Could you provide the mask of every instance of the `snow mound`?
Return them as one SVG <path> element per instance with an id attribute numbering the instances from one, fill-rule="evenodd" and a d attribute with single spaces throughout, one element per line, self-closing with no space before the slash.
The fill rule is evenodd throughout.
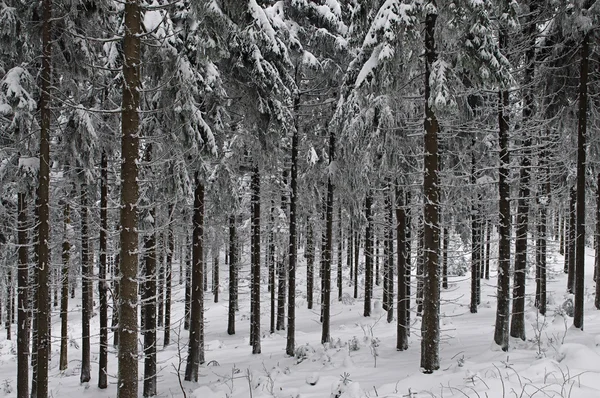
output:
<path id="1" fill-rule="evenodd" d="M 583 369 L 595 371 L 600 371 L 600 356 L 594 351 L 585 345 L 576 343 L 568 343 L 562 345 L 559 349 L 555 359 L 561 364 L 572 368 Z"/>

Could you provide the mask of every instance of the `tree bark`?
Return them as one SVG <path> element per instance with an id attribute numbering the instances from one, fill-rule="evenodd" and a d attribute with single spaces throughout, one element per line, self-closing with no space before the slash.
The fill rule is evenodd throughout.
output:
<path id="1" fill-rule="evenodd" d="M 170 344 L 171 320 L 172 283 L 172 267 L 174 248 L 173 219 L 172 220 L 173 209 L 173 205 L 169 203 L 168 210 L 168 224 L 166 242 L 166 265 L 165 308 L 164 331 L 164 335 L 163 346 L 166 347 Z"/>
<path id="2" fill-rule="evenodd" d="M 446 226 L 444 226 L 443 231 L 443 241 L 442 264 L 442 286 L 444 289 L 448 289 L 448 256 L 449 234 L 449 228 Z"/>
<path id="3" fill-rule="evenodd" d="M 325 249 L 323 256 L 323 300 L 322 304 L 323 314 L 322 330 L 321 343 L 324 344 L 330 342 L 330 323 L 331 301 L 330 295 L 331 291 L 331 271 L 333 244 L 332 240 L 333 236 L 333 217 L 334 195 L 334 187 L 332 179 L 334 177 L 329 173 L 328 178 L 326 208 Z M 335 161 L 335 134 L 331 129 L 329 139 L 329 166 Z"/>
<path id="4" fill-rule="evenodd" d="M 585 271 L 585 212 L 586 208 L 585 197 L 586 170 L 587 110 L 587 93 L 589 61 L 589 50 L 590 32 L 586 32 L 581 45 L 581 67 L 579 87 L 578 137 L 576 191 L 577 189 L 576 208 L 576 225 L 575 279 L 574 322 L 575 327 L 583 330 L 584 324 L 584 293 Z"/>
<path id="5" fill-rule="evenodd" d="M 260 333 L 261 329 L 260 314 L 260 278 L 261 274 L 260 263 L 260 218 L 261 214 L 260 195 L 260 172 L 258 166 L 254 166 L 251 182 L 251 212 L 252 216 L 251 229 L 251 305 L 251 323 L 250 340 L 253 354 L 261 354 L 261 338 Z"/>
<path id="6" fill-rule="evenodd" d="M 297 206 L 298 194 L 297 183 L 298 149 L 298 126 L 293 130 L 291 153 L 290 188 L 290 202 L 289 209 L 290 213 L 289 236 L 289 251 L 288 274 L 288 323 L 286 347 L 286 354 L 292 357 L 295 353 L 295 312 L 296 282 L 297 252 Z"/>
<path id="7" fill-rule="evenodd" d="M 373 194 L 371 189 L 369 189 L 365 201 L 365 216 L 367 223 L 365 231 L 365 246 L 364 250 L 365 264 L 365 281 L 364 308 L 363 317 L 370 317 L 371 313 L 372 305 L 371 301 L 372 297 L 373 273 L 373 217 L 372 213 L 373 199 Z"/>
<path id="8" fill-rule="evenodd" d="M 157 366 L 156 358 L 157 312 L 157 287 L 156 283 L 157 277 L 156 263 L 157 249 L 157 242 L 155 228 L 156 226 L 154 220 L 149 226 L 149 233 L 144 240 L 144 247 L 145 251 L 144 255 L 145 271 L 142 292 L 142 305 L 144 307 L 144 328 L 142 332 L 144 337 L 144 372 L 143 397 L 151 397 L 157 395 L 157 380 L 156 376 Z M 156 212 L 152 209 L 149 216 L 153 221 L 156 216 Z M 150 162 L 149 157 L 145 161 Z"/>
<path id="9" fill-rule="evenodd" d="M 50 179 L 50 150 L 49 139 L 51 116 L 50 104 L 51 100 L 52 68 L 52 0 L 43 0 L 41 4 L 42 18 L 42 64 L 40 76 L 41 84 L 41 90 L 39 106 L 41 119 L 40 132 L 39 173 L 37 195 L 39 223 L 38 230 L 37 258 L 38 262 L 37 279 L 37 323 L 36 327 L 37 347 L 35 382 L 35 393 L 38 398 L 48 398 L 48 365 L 51 345 L 49 329 L 49 282 L 48 273 L 50 266 L 50 255 L 49 251 L 50 237 L 49 191 Z"/>
<path id="10" fill-rule="evenodd" d="M 431 67 L 437 58 L 435 47 L 435 39 L 434 35 L 437 16 L 437 13 L 427 13 L 425 24 L 425 98 L 426 104 L 425 108 L 424 167 L 424 194 L 425 202 L 423 214 L 424 220 L 423 234 L 424 264 L 424 294 L 422 328 L 421 357 L 421 368 L 424 373 L 431 373 L 439 368 L 439 311 L 440 301 L 439 268 L 439 178 L 438 132 L 439 128 L 434 110 L 430 106 L 429 99 L 431 91 L 430 82 Z"/>
<path id="11" fill-rule="evenodd" d="M 230 215 L 229 218 L 229 288 L 228 311 L 228 324 L 227 331 L 228 335 L 235 335 L 235 313 L 237 306 L 237 286 L 236 282 L 237 278 L 237 266 L 238 268 L 237 259 L 236 226 L 236 220 L 235 215 Z"/>
<path id="12" fill-rule="evenodd" d="M 123 94 L 122 113 L 121 212 L 120 254 L 119 313 L 118 379 L 117 384 L 117 398 L 138 398 L 138 352 L 137 348 L 138 332 L 137 307 L 138 233 L 138 201 L 139 197 L 138 176 L 139 120 L 140 93 L 141 15 L 140 0 L 127 0 L 124 9 L 125 32 L 123 44 Z"/>
<path id="13" fill-rule="evenodd" d="M 393 218 L 394 214 L 393 203 L 393 196 L 392 185 L 390 181 L 388 181 L 386 198 L 387 198 L 386 208 L 387 212 L 387 222 L 385 223 L 386 233 L 386 240 L 384 248 L 386 248 L 387 253 L 384 257 L 386 262 L 386 277 L 383 285 L 386 286 L 387 294 L 387 322 L 390 323 L 393 321 L 394 309 L 394 289 L 393 278 L 394 274 L 393 270 L 394 264 L 394 223 Z"/>
<path id="14" fill-rule="evenodd" d="M 406 221 L 406 213 L 404 205 L 404 193 L 402 189 L 398 187 L 396 189 L 396 223 L 398 267 L 397 284 L 398 295 L 397 306 L 397 339 L 396 350 L 403 351 L 408 348 L 408 336 L 407 331 L 409 327 L 407 322 L 408 318 L 406 313 L 408 309 L 406 302 L 408 298 L 407 293 L 407 268 L 409 268 L 406 256 L 406 232 L 407 228 Z"/>
<path id="15" fill-rule="evenodd" d="M 268 286 L 268 290 L 270 294 L 270 333 L 274 333 L 276 329 L 276 309 L 275 277 L 276 279 L 275 270 L 275 254 L 274 231 L 274 200 L 272 199 L 271 201 L 269 225 L 270 225 L 268 234 L 267 261 L 269 273 Z"/>
<path id="16" fill-rule="evenodd" d="M 309 216 L 307 219 L 307 235 L 306 248 L 307 270 L 307 305 L 308 309 L 313 309 L 313 300 L 314 278 L 314 260 L 315 258 L 314 235 L 312 223 Z"/>
<path id="17" fill-rule="evenodd" d="M 570 191 L 569 224 L 568 232 L 567 249 L 568 266 L 567 289 L 569 293 L 574 293 L 575 279 L 576 250 L 575 246 L 576 240 L 576 188 L 572 187 Z"/>
<path id="18" fill-rule="evenodd" d="M 338 208 L 338 229 L 337 262 L 337 281 L 338 297 L 338 301 L 341 302 L 343 293 L 343 243 L 342 210 L 341 205 Z"/>
<path id="19" fill-rule="evenodd" d="M 189 338 L 189 345 L 188 354 L 185 372 L 185 380 L 197 382 L 199 365 L 205 362 L 204 357 L 204 306 L 203 302 L 204 298 L 203 281 L 204 266 L 203 262 L 204 258 L 203 253 L 204 229 L 204 184 L 200 179 L 199 172 L 195 172 L 195 179 L 194 207 L 193 216 L 192 263 L 191 292 L 191 298 Z"/>
<path id="20" fill-rule="evenodd" d="M 100 344 L 98 387 L 104 390 L 108 385 L 107 376 L 108 354 L 108 312 L 107 289 L 107 240 L 108 218 L 107 208 L 108 204 L 108 161 L 106 153 L 103 151 L 101 156 L 100 217 L 99 262 L 99 290 L 100 312 L 100 337 L 99 346 Z"/>
<path id="21" fill-rule="evenodd" d="M 185 294 L 184 317 L 184 330 L 189 330 L 190 326 L 191 311 L 192 293 L 192 263 L 190 257 L 190 246 L 189 237 L 190 236 L 186 235 L 185 266 Z"/>
<path id="22" fill-rule="evenodd" d="M 500 346 L 503 351 L 508 351 L 509 343 L 509 322 L 510 258 L 510 239 L 511 229 L 509 171 L 510 164 L 509 159 L 509 144 L 508 140 L 509 132 L 509 91 L 503 88 L 499 93 L 498 121 L 499 125 L 499 157 L 500 163 L 498 172 L 499 178 L 498 186 L 499 194 L 499 244 L 498 267 L 497 300 L 497 305 L 494 338 L 495 343 Z M 503 23 L 499 33 L 499 46 L 501 51 L 505 49 L 508 40 L 506 28 Z"/>
<path id="23" fill-rule="evenodd" d="M 82 283 L 81 282 L 82 293 L 82 357 L 80 379 L 80 383 L 85 383 L 91 381 L 91 369 L 90 356 L 91 352 L 90 339 L 90 321 L 92 308 L 90 308 L 92 270 L 91 257 L 89 251 L 88 213 L 87 185 L 82 183 L 81 188 L 81 261 Z"/>
<path id="24" fill-rule="evenodd" d="M 405 216 L 406 220 L 405 224 L 406 228 L 405 232 L 406 248 L 406 267 L 405 284 L 406 292 L 405 296 L 406 310 L 406 323 L 407 327 L 406 330 L 407 336 L 410 336 L 411 302 L 411 280 L 412 272 L 411 249 L 412 226 L 411 211 L 410 205 L 412 196 L 410 191 L 406 191 L 405 210 Z"/>
<path id="25" fill-rule="evenodd" d="M 29 398 L 29 365 L 28 361 L 29 357 L 29 326 L 30 322 L 29 313 L 28 295 L 29 285 L 29 264 L 27 243 L 28 239 L 27 202 L 26 193 L 18 193 L 18 266 L 17 279 L 18 287 L 17 294 L 18 298 L 17 355 L 17 398 Z"/>

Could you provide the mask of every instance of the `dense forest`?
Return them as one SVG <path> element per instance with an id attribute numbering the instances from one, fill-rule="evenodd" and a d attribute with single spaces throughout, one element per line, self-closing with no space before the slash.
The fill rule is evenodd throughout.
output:
<path id="1" fill-rule="evenodd" d="M 493 286 L 494 331 L 485 337 L 506 356 L 515 341 L 527 341 L 529 300 L 541 317 L 555 311 L 548 284 L 554 277 L 548 262 L 559 254 L 570 309 L 568 323 L 583 331 L 588 297 L 600 310 L 600 282 L 593 293 L 586 288 L 585 251 L 595 250 L 594 280 L 600 269 L 600 142 L 598 138 L 600 99 L 599 0 L 0 0 L 0 322 L 4 322 L 7 340 L 15 339 L 16 397 L 53 397 L 48 380 L 76 365 L 70 359 L 75 351 L 80 384 L 105 390 L 112 382 L 119 398 L 184 395 L 214 361 L 206 347 L 216 333 L 244 336 L 248 353 L 259 357 L 265 338 L 281 335 L 279 358 L 305 358 L 308 347 L 298 341 L 297 324 L 305 314 L 317 313 L 312 326 L 324 348 L 335 346 L 336 331 L 331 324 L 340 303 L 360 305 L 360 316 L 394 325 L 396 351 L 417 350 L 421 358 L 414 372 L 441 373 L 440 344 L 444 344 L 442 306 L 460 277 L 468 279 L 468 312 L 475 314 L 487 306 L 486 288 Z M 157 386 L 162 374 L 174 372 L 181 389 L 169 394 Z M 206 320 L 208 312 L 225 305 L 223 331 Z M 156 358 L 162 350 L 177 345 L 173 367 Z M 379 343 L 371 326 L 370 347 L 376 362 Z M 246 374 L 252 398 L 251 373 Z"/>

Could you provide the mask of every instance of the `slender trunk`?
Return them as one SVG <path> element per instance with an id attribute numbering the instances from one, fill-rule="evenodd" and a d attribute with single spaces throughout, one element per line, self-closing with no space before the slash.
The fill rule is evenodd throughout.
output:
<path id="1" fill-rule="evenodd" d="M 358 283 L 359 261 L 360 239 L 360 226 L 354 230 L 354 286 L 354 290 L 353 295 L 354 299 L 358 299 Z"/>
<path id="2" fill-rule="evenodd" d="M 475 138 L 473 136 L 471 150 L 471 170 L 470 181 L 473 191 L 474 189 L 473 196 L 471 200 L 471 277 L 470 312 L 473 313 L 478 313 L 478 302 L 477 297 L 478 287 L 478 283 L 480 279 L 479 272 L 479 255 L 478 237 L 479 233 L 478 228 L 479 221 L 478 220 L 479 215 L 478 212 L 479 208 L 477 202 L 478 196 L 475 190 L 477 189 L 476 185 L 477 179 L 476 173 L 475 150 Z"/>
<path id="3" fill-rule="evenodd" d="M 199 172 L 195 172 L 195 184 L 193 218 L 192 260 L 191 283 L 189 342 L 189 346 L 185 372 L 185 380 L 198 382 L 198 375 L 199 365 L 205 362 L 204 357 L 204 301 L 203 279 L 204 267 L 203 263 L 204 219 L 204 184 L 200 179 Z"/>
<path id="4" fill-rule="evenodd" d="M 437 58 L 435 50 L 435 39 L 434 35 L 437 13 L 427 13 L 425 27 L 425 57 L 426 61 L 425 84 L 425 94 L 426 104 L 425 108 L 424 167 L 424 195 L 425 203 L 423 213 L 424 220 L 423 235 L 424 263 L 424 294 L 422 327 L 421 358 L 421 368 L 424 373 L 431 373 L 439 368 L 439 315 L 440 297 L 439 274 L 439 177 L 438 132 L 439 128 L 434 110 L 431 108 L 429 100 L 431 89 L 429 83 L 431 67 Z"/>
<path id="5" fill-rule="evenodd" d="M 565 241 L 566 221 L 565 223 L 566 217 L 562 214 L 559 220 L 559 252 L 561 255 L 565 255 Z M 567 273 L 568 271 L 568 265 L 566 261 L 565 262 L 564 272 Z"/>
<path id="6" fill-rule="evenodd" d="M 380 244 L 379 239 L 374 238 L 375 248 L 374 246 L 374 251 L 375 273 L 375 284 L 376 286 L 380 286 L 381 282 L 380 273 L 380 263 L 379 261 L 380 257 L 379 248 Z M 373 295 L 373 292 L 371 292 L 371 295 Z"/>
<path id="7" fill-rule="evenodd" d="M 172 283 L 172 268 L 174 248 L 173 219 L 172 221 L 173 207 L 171 203 L 168 207 L 168 224 L 166 242 L 166 268 L 165 307 L 164 330 L 164 335 L 163 346 L 165 347 L 170 344 L 171 320 Z"/>
<path id="8" fill-rule="evenodd" d="M 160 239 L 160 235 L 157 235 L 155 242 L 156 247 L 154 251 L 155 251 L 155 255 L 156 267 L 158 268 L 157 289 L 157 297 L 158 301 L 157 306 L 158 313 L 157 324 L 158 327 L 162 327 L 164 324 L 164 285 L 165 279 L 164 254 L 164 241 Z"/>
<path id="9" fill-rule="evenodd" d="M 219 247 L 213 248 L 214 252 L 213 253 L 213 265 L 212 274 L 213 278 L 212 282 L 213 286 L 213 293 L 214 303 L 218 303 L 219 299 Z"/>
<path id="10" fill-rule="evenodd" d="M 411 303 L 411 284 L 412 268 L 411 253 L 412 221 L 411 210 L 410 205 L 412 196 L 410 191 L 406 191 L 405 210 L 405 216 L 406 220 L 405 224 L 406 228 L 405 233 L 406 249 L 406 265 L 405 284 L 406 292 L 405 296 L 406 310 L 406 315 L 407 335 L 410 336 Z"/>
<path id="11" fill-rule="evenodd" d="M 409 327 L 407 315 L 408 306 L 405 304 L 408 298 L 407 293 L 407 268 L 409 268 L 406 256 L 406 232 L 407 228 L 406 221 L 406 213 L 404 205 L 404 193 L 402 189 L 398 187 L 396 189 L 396 221 L 398 266 L 397 285 L 398 294 L 397 307 L 397 339 L 396 350 L 403 351 L 408 348 L 408 334 L 407 332 Z"/>
<path id="12" fill-rule="evenodd" d="M 385 232 L 384 253 L 385 269 L 384 288 L 386 292 L 387 322 L 390 323 L 393 321 L 394 297 L 393 274 L 394 259 L 393 257 L 394 251 L 393 242 L 394 238 L 393 219 L 393 195 L 391 182 L 388 181 L 386 197 L 386 209 L 387 219 L 385 224 L 386 234 Z"/>
<path id="13" fill-rule="evenodd" d="M 156 376 L 157 366 L 156 358 L 157 312 L 157 274 L 156 270 L 157 242 L 155 229 L 156 225 L 152 222 L 149 235 L 145 236 L 144 243 L 145 255 L 144 253 L 145 272 L 142 287 L 142 305 L 144 307 L 144 328 L 142 331 L 144 338 L 144 370 L 143 397 L 151 397 L 156 395 L 157 391 L 157 380 Z M 156 213 L 153 208 L 150 212 L 150 219 L 155 220 Z"/>
<path id="14" fill-rule="evenodd" d="M 140 0 L 128 0 L 124 7 L 125 34 L 123 44 L 123 82 L 122 127 L 121 198 L 120 268 L 119 299 L 119 330 L 117 398 L 138 398 L 138 352 L 137 348 L 138 336 L 137 303 L 138 237 L 138 209 L 137 205 L 139 196 L 138 175 L 139 121 L 140 89 L 141 19 Z"/>
<path id="15" fill-rule="evenodd" d="M 274 333 L 276 329 L 276 313 L 275 304 L 276 300 L 275 289 L 275 254 L 274 231 L 274 201 L 272 198 L 271 202 L 268 239 L 267 254 L 267 261 L 269 273 L 268 288 L 270 295 L 270 333 Z"/>
<path id="16" fill-rule="evenodd" d="M 424 225 L 422 216 L 419 216 L 417 231 L 417 253 L 416 257 L 417 265 L 417 289 L 416 293 L 417 311 L 417 316 L 421 316 L 423 311 L 424 269 L 424 245 L 423 247 L 424 239 Z"/>
<path id="17" fill-rule="evenodd" d="M 449 228 L 446 226 L 444 226 L 443 231 L 443 241 L 442 264 L 442 286 L 444 289 L 448 289 L 448 258 L 449 232 Z"/>
<path id="18" fill-rule="evenodd" d="M 307 219 L 307 235 L 306 250 L 307 272 L 307 305 L 308 309 L 313 309 L 313 300 L 314 278 L 314 258 L 315 260 L 314 236 L 312 223 L 309 216 Z"/>
<path id="19" fill-rule="evenodd" d="M 106 270 L 107 264 L 107 240 L 108 218 L 107 210 L 108 202 L 108 161 L 106 152 L 102 152 L 101 158 L 100 215 L 99 270 L 99 290 L 100 312 L 100 336 L 99 346 L 100 344 L 98 387 L 104 390 L 108 385 L 107 376 L 108 354 L 108 312 L 107 289 L 107 274 Z"/>
<path id="20" fill-rule="evenodd" d="M 581 45 L 581 67 L 579 89 L 578 135 L 577 168 L 576 188 L 577 192 L 576 205 L 576 222 L 575 275 L 574 325 L 577 328 L 583 330 L 584 323 L 584 298 L 585 266 L 585 212 L 586 208 L 585 197 L 586 150 L 587 142 L 587 93 L 589 61 L 589 52 L 590 32 L 586 32 Z"/>
<path id="21" fill-rule="evenodd" d="M 192 291 L 192 274 L 192 261 L 190 257 L 190 248 L 189 235 L 186 235 L 185 266 L 185 294 L 184 317 L 184 330 L 189 330 L 190 326 L 191 311 Z"/>
<path id="22" fill-rule="evenodd" d="M 346 263 L 349 270 L 349 277 L 350 283 L 353 283 L 353 271 L 354 273 L 353 266 L 353 237 L 354 232 L 353 228 L 352 221 L 349 221 L 348 231 L 347 236 L 347 258 Z"/>
<path id="23" fill-rule="evenodd" d="M 567 245 L 568 269 L 567 288 L 569 293 L 574 293 L 575 277 L 575 266 L 576 254 L 575 250 L 576 236 L 576 188 L 572 186 L 570 193 L 570 198 L 568 238 Z"/>
<path id="24" fill-rule="evenodd" d="M 277 309 L 276 330 L 285 330 L 285 317 L 286 295 L 286 288 L 287 290 L 286 281 L 286 272 L 285 255 L 282 255 L 279 259 L 277 266 L 278 281 L 277 302 Z"/>
<path id="25" fill-rule="evenodd" d="M 260 333 L 261 329 L 260 314 L 260 275 L 261 271 L 260 266 L 260 218 L 261 214 L 260 197 L 260 172 L 258 166 L 255 166 L 252 174 L 251 187 L 251 205 L 252 209 L 251 236 L 251 330 L 250 337 L 252 348 L 252 354 L 261 354 L 261 338 Z"/>
<path id="26" fill-rule="evenodd" d="M 69 277 L 70 253 L 71 247 L 69 239 L 71 233 L 70 208 L 68 203 L 65 203 L 63 212 L 64 228 L 62 250 L 62 260 L 63 264 L 61 274 L 62 281 L 61 298 L 61 310 L 60 314 L 61 318 L 61 342 L 59 366 L 59 370 L 62 371 L 66 370 L 68 366 L 67 351 L 68 353 L 68 319 Z"/>
<path id="27" fill-rule="evenodd" d="M 235 334 L 235 316 L 237 297 L 237 288 L 236 284 L 237 276 L 237 260 L 236 227 L 236 217 L 230 214 L 229 219 L 229 286 L 228 313 L 228 323 L 227 332 L 230 336 Z"/>
<path id="28" fill-rule="evenodd" d="M 49 327 L 50 316 L 49 311 L 49 282 L 48 273 L 50 266 L 50 256 L 49 252 L 50 236 L 49 194 L 50 176 L 50 152 L 49 139 L 51 116 L 50 104 L 51 100 L 52 66 L 51 62 L 52 50 L 52 0 L 43 0 L 41 5 L 42 11 L 42 65 L 40 77 L 41 83 L 41 92 L 39 105 L 41 121 L 40 126 L 40 142 L 38 190 L 37 194 L 39 223 L 38 228 L 37 258 L 38 262 L 37 279 L 37 338 L 36 379 L 35 392 L 38 398 L 46 398 L 48 394 L 48 365 L 51 345 Z"/>
<path id="29" fill-rule="evenodd" d="M 503 351 L 507 351 L 509 346 L 509 333 L 510 267 L 510 237 L 511 229 L 509 171 L 510 164 L 509 159 L 509 143 L 508 139 L 509 133 L 509 95 L 508 90 L 502 89 L 499 93 L 498 115 L 499 131 L 499 158 L 500 162 L 498 171 L 499 211 L 499 223 L 498 227 L 499 237 L 498 272 L 497 295 L 497 305 L 494 338 L 495 343 L 500 346 Z M 506 28 L 503 23 L 499 35 L 499 46 L 501 51 L 506 48 L 508 38 Z"/>
<path id="30" fill-rule="evenodd" d="M 343 280 L 342 282 L 343 274 L 343 242 L 342 213 L 341 204 L 338 208 L 338 233 L 337 264 L 337 281 L 338 297 L 338 301 L 342 302 L 343 286 Z"/>
<path id="31" fill-rule="evenodd" d="M 595 266 L 596 284 L 595 307 L 600 310 L 600 283 L 598 283 L 598 275 L 600 275 L 600 173 L 598 173 L 597 178 L 596 205 L 595 247 Z"/>
<path id="32" fill-rule="evenodd" d="M 323 317 L 321 343 L 324 344 L 330 342 L 330 323 L 331 301 L 330 297 L 331 289 L 331 271 L 333 244 L 332 240 L 333 234 L 333 217 L 334 195 L 334 187 L 331 173 L 328 177 L 326 207 L 325 248 L 323 255 L 324 259 L 323 264 L 323 303 L 322 301 Z M 329 164 L 331 165 L 335 159 L 335 134 L 331 129 L 329 140 Z"/>
<path id="33" fill-rule="evenodd" d="M 366 197 L 365 206 L 365 216 L 367 223 L 365 231 L 365 246 L 364 250 L 365 264 L 365 287 L 364 310 L 363 314 L 366 318 L 371 315 L 372 302 L 371 304 L 372 295 L 373 275 L 373 218 L 372 211 L 373 201 L 372 190 L 369 189 Z"/>
<path id="34" fill-rule="evenodd" d="M 290 188 L 290 196 L 289 213 L 290 217 L 289 232 L 289 251 L 288 274 L 288 323 L 286 347 L 286 354 L 292 357 L 295 353 L 295 316 L 296 278 L 297 256 L 297 206 L 298 196 L 297 181 L 298 151 L 298 126 L 293 130 L 291 153 Z"/>
<path id="35" fill-rule="evenodd" d="M 117 347 L 119 342 L 118 335 L 119 337 L 119 325 L 118 327 L 119 319 L 119 291 L 120 291 L 118 278 L 120 266 L 120 256 L 118 253 L 115 257 L 112 271 L 113 281 L 113 285 L 112 289 L 113 293 L 113 311 L 111 323 L 111 327 L 113 331 L 113 346 Z"/>
<path id="36" fill-rule="evenodd" d="M 486 244 L 485 253 L 486 251 L 485 258 L 485 279 L 488 280 L 490 279 L 490 255 L 491 237 L 491 233 L 492 225 L 491 224 L 488 220 L 486 223 Z"/>
<path id="37" fill-rule="evenodd" d="M 26 193 L 18 193 L 18 267 L 17 278 L 18 288 L 17 293 L 18 297 L 17 354 L 17 398 L 28 398 L 29 389 L 29 325 L 30 321 L 28 303 L 29 277 L 28 249 L 27 245 L 28 237 L 27 206 L 26 197 Z"/>
<path id="38" fill-rule="evenodd" d="M 91 380 L 90 347 L 90 321 L 92 308 L 90 308 L 90 303 L 92 270 L 91 257 L 89 251 L 88 213 L 87 185 L 82 183 L 81 188 L 81 261 L 82 283 L 81 282 L 82 293 L 82 357 L 80 379 L 80 383 L 85 383 Z"/>

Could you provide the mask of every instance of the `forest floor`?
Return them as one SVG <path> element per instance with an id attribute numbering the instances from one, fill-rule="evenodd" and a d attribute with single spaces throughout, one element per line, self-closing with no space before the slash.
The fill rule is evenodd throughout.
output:
<path id="1" fill-rule="evenodd" d="M 184 287 L 178 284 L 179 272 L 174 272 L 173 323 L 172 343 L 164 349 L 161 330 L 158 334 L 158 397 L 217 398 L 253 398 L 276 397 L 280 398 L 445 397 L 502 398 L 549 397 L 600 398 L 600 328 L 600 311 L 594 309 L 593 250 L 587 249 L 584 332 L 572 327 L 572 318 L 566 315 L 562 305 L 570 296 L 566 291 L 566 275 L 562 272 L 564 260 L 552 242 L 548 259 L 548 315 L 542 318 L 533 306 L 535 283 L 532 269 L 528 276 L 526 308 L 527 341 L 511 339 L 509 352 L 502 352 L 493 342 L 495 311 L 496 276 L 494 259 L 490 280 L 483 280 L 481 304 L 477 314 L 469 313 L 470 275 L 451 277 L 449 289 L 442 291 L 441 319 L 440 370 L 431 375 L 420 373 L 420 319 L 413 314 L 409 349 L 403 352 L 395 351 L 396 323 L 388 324 L 380 305 L 382 287 L 375 287 L 374 314 L 368 318 L 363 317 L 362 285 L 357 300 L 351 298 L 352 288 L 346 279 L 344 286 L 344 301 L 337 302 L 337 290 L 332 291 L 331 344 L 326 347 L 320 344 L 319 304 L 312 310 L 307 310 L 304 260 L 302 255 L 297 277 L 296 342 L 303 354 L 293 359 L 285 355 L 285 330 L 269 335 L 269 293 L 263 283 L 262 318 L 262 355 L 252 355 L 249 343 L 249 299 L 247 272 L 240 283 L 240 309 L 236 317 L 236 335 L 227 335 L 227 269 L 221 271 L 222 286 L 219 303 L 213 303 L 212 293 L 205 294 L 206 324 L 205 333 L 206 363 L 201 368 L 198 384 L 183 381 L 188 335 L 182 326 Z M 81 299 L 70 299 L 69 328 L 69 369 L 63 373 L 58 370 L 60 321 L 58 308 L 53 308 L 53 338 L 49 391 L 51 397 L 116 397 L 117 364 L 114 347 L 109 348 L 109 388 L 104 390 L 97 389 L 99 320 L 97 315 L 92 318 L 92 381 L 83 385 L 79 383 L 81 334 L 80 323 Z M 16 338 L 13 327 L 12 341 L 0 336 L 0 396 L 16 397 Z M 453 264 L 469 261 L 469 256 L 456 251 L 451 254 Z M 139 378 L 143 377 L 143 358 L 139 365 Z M 181 384 L 177 375 L 180 366 Z"/>

